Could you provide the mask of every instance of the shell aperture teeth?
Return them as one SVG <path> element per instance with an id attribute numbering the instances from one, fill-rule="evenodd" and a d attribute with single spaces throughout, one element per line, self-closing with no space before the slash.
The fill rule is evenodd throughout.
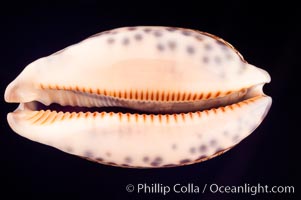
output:
<path id="1" fill-rule="evenodd" d="M 17 110 L 24 110 L 24 109 L 36 111 L 43 110 L 48 110 L 60 112 L 92 112 L 90 113 L 99 112 L 108 112 L 138 114 L 176 114 L 214 109 L 216 109 L 220 107 L 238 103 L 248 98 L 252 98 L 258 95 L 261 95 L 262 85 L 258 86 L 253 86 L 246 89 L 242 89 L 238 91 L 224 92 L 224 96 L 220 95 L 221 92 L 216 93 L 216 95 L 211 95 L 211 93 L 203 95 L 191 95 L 197 98 L 193 100 L 189 99 L 185 100 L 180 98 L 181 94 L 180 92 L 176 93 L 179 97 L 170 99 L 158 98 L 154 98 L 150 95 L 147 95 L 151 98 L 135 98 L 129 98 L 136 96 L 126 95 L 123 97 L 125 98 L 106 95 L 95 94 L 91 91 L 86 92 L 80 91 L 61 90 L 60 92 L 70 93 L 70 95 L 64 95 L 60 98 L 58 94 L 54 96 L 58 99 L 52 99 L 53 104 L 45 105 L 38 101 L 33 101 L 25 103 L 21 103 Z M 73 99 L 73 103 L 63 98 Z M 60 90 L 59 88 L 58 88 L 50 92 Z"/>
<path id="2" fill-rule="evenodd" d="M 8 85 L 4 95 L 7 102 L 20 104 L 16 110 L 7 115 L 8 123 L 15 132 L 27 138 L 56 148 L 68 153 L 100 163 L 120 167 L 151 168 L 180 166 L 204 161 L 219 155 L 230 149 L 252 133 L 260 124 L 268 112 L 273 100 L 262 92 L 263 85 L 271 80 L 267 72 L 246 62 L 242 56 L 232 45 L 220 38 L 208 33 L 187 29 L 171 27 L 141 26 L 119 28 L 97 34 L 53 54 L 35 61 L 28 65 L 15 80 Z"/>

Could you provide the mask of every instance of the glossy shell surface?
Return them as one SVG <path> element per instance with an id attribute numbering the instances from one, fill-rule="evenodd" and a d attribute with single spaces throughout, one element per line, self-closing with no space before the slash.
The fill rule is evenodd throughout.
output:
<path id="1" fill-rule="evenodd" d="M 263 84 L 270 82 L 270 75 L 265 71 L 247 63 L 234 47 L 220 38 L 208 33 L 188 29 L 169 27 L 153 27 L 143 26 L 119 28 L 97 34 L 53 54 L 39 59 L 28 65 L 14 81 L 7 86 L 4 99 L 8 102 L 21 103 L 14 112 L 8 114 L 8 122 L 14 131 L 27 138 L 100 163 L 118 166 L 146 168 L 179 166 L 203 161 L 218 155 L 231 148 L 249 135 L 260 124 L 270 108 L 272 100 L 262 92 Z M 55 109 L 50 106 L 55 103 L 61 106 Z M 69 111 L 63 111 L 67 106 Z"/>

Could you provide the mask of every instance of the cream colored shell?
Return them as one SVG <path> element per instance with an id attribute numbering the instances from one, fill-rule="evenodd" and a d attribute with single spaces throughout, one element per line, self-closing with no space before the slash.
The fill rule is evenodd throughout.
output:
<path id="1" fill-rule="evenodd" d="M 100 33 L 51 55 L 37 60 L 27 66 L 23 71 L 7 88 L 5 94 L 5 101 L 21 103 L 17 110 L 8 114 L 8 121 L 13 130 L 26 138 L 55 147 L 63 151 L 106 164 L 129 167 L 162 167 L 183 165 L 203 161 L 229 149 L 246 137 L 259 125 L 270 108 L 271 98 L 262 93 L 263 84 L 270 82 L 270 77 L 267 72 L 249 64 L 242 57 L 230 44 L 219 38 L 210 34 L 187 29 L 164 27 L 124 27 Z M 47 105 L 57 103 L 63 106 L 102 107 L 115 106 L 137 110 L 137 113 L 117 112 L 61 112 L 53 110 L 40 110 L 37 101 Z"/>

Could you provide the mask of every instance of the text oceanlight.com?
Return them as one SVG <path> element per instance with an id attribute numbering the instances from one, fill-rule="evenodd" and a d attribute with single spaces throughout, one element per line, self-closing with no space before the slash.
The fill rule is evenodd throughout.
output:
<path id="1" fill-rule="evenodd" d="M 166 195 L 170 193 L 189 194 L 202 194 L 206 193 L 237 194 L 248 194 L 252 195 L 263 194 L 275 194 L 279 193 L 283 194 L 293 194 L 295 189 L 294 186 L 271 186 L 258 183 L 258 184 L 253 185 L 246 183 L 242 185 L 220 185 L 215 183 L 209 184 L 200 185 L 192 183 L 183 184 L 177 183 L 173 185 L 166 185 L 159 183 L 140 183 L 136 184 L 130 184 L 126 185 L 126 191 L 130 193 L 145 194 L 159 194 Z"/>

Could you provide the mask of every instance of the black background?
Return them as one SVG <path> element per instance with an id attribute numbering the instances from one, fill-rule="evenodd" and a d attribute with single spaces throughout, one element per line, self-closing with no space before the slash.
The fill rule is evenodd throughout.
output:
<path id="1" fill-rule="evenodd" d="M 256 131 L 230 151 L 223 155 L 202 163 L 183 167 L 164 169 L 126 169 L 96 164 L 62 152 L 50 147 L 27 140 L 14 133 L 7 124 L 6 114 L 15 109 L 16 105 L 8 104 L 1 100 L 0 143 L 0 200 L 6 193 L 12 197 L 19 194 L 25 199 L 60 199 L 64 197 L 71 199 L 143 199 L 148 198 L 163 199 L 169 197 L 177 199 L 238 199 L 239 195 L 221 194 L 212 194 L 208 191 L 204 194 L 170 194 L 164 197 L 160 194 L 155 195 L 131 193 L 126 193 L 125 186 L 130 183 L 136 185 L 140 183 L 159 183 L 171 186 L 177 183 L 185 184 L 190 183 L 201 186 L 214 183 L 221 185 L 242 185 L 246 183 L 253 185 L 294 185 L 296 194 L 245 195 L 244 198 L 295 199 L 301 186 L 297 182 L 298 173 L 296 162 L 300 157 L 297 145 L 299 130 L 294 129 L 300 119 L 300 115 L 295 116 L 293 112 L 299 109 L 298 100 L 297 79 L 293 79 L 293 70 L 296 74 L 299 67 L 297 49 L 300 45 L 300 32 L 296 31 L 301 22 L 297 15 L 297 7 L 288 1 L 264 5 L 263 2 L 247 1 L 200 2 L 195 5 L 187 1 L 162 3 L 145 1 L 130 4 L 113 1 L 111 6 L 103 1 L 73 1 L 67 2 L 51 1 L 24 3 L 11 1 L 9 5 L 1 5 L 1 78 L 0 94 L 4 94 L 5 87 L 20 73 L 25 66 L 36 59 L 50 54 L 98 32 L 124 26 L 147 25 L 159 25 L 191 28 L 208 32 L 224 38 L 238 49 L 247 61 L 268 71 L 272 78 L 272 82 L 264 87 L 264 92 L 273 97 L 273 105 L 265 120 Z"/>

